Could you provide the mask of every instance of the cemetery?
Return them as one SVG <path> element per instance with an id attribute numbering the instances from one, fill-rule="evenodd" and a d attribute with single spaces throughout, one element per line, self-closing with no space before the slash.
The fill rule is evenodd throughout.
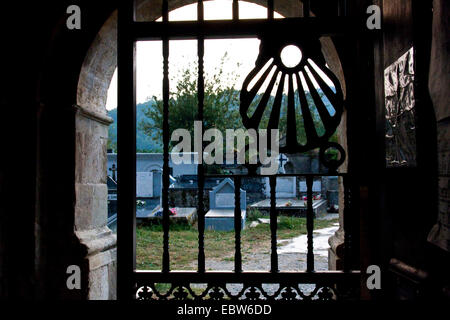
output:
<path id="1" fill-rule="evenodd" d="M 171 168 L 169 195 L 169 206 L 171 262 L 174 269 L 185 270 L 192 269 L 197 258 L 198 238 L 198 214 L 197 209 L 198 185 L 197 166 L 183 166 L 170 164 Z M 145 155 L 141 154 L 138 158 L 136 179 L 137 195 L 136 217 L 137 225 L 137 268 L 142 269 L 158 269 L 161 260 L 162 234 L 161 179 L 162 155 L 153 154 Z M 232 256 L 234 245 L 235 189 L 233 179 L 205 177 L 204 184 L 205 234 L 205 254 L 211 259 L 211 263 L 226 268 Z M 241 179 L 240 200 L 241 224 L 243 255 L 255 256 L 267 251 L 270 244 L 270 192 L 269 179 L 260 177 L 245 178 Z M 303 177 L 283 176 L 277 178 L 276 199 L 276 208 L 278 216 L 277 231 L 280 239 L 293 239 L 306 233 L 306 183 Z M 333 226 L 337 221 L 337 214 L 328 214 L 327 210 L 338 205 L 338 188 L 337 177 L 322 177 L 313 181 L 313 206 L 315 230 Z M 296 170 L 297 166 L 307 167 L 309 171 L 315 170 L 315 160 L 307 157 L 291 158 L 281 155 L 279 172 L 288 174 Z M 114 154 L 109 161 L 109 176 L 113 177 Z M 252 257 L 247 263 L 259 263 Z M 234 170 L 240 170 L 237 166 Z"/>
<path id="2" fill-rule="evenodd" d="M 245 193 L 244 227 L 241 231 L 242 256 L 235 254 L 234 231 L 205 230 L 205 256 L 199 239 L 197 206 L 204 207 L 201 217 L 210 211 L 210 192 L 223 181 L 212 181 L 201 200 L 181 179 L 197 175 L 197 165 L 170 166 L 170 188 L 164 188 L 164 207 L 174 209 L 172 217 L 186 216 L 184 223 L 171 223 L 169 235 L 160 223 L 162 153 L 136 154 L 137 150 L 152 152 L 171 149 L 170 132 L 177 128 L 191 129 L 194 120 L 203 120 L 204 131 L 215 126 L 224 129 L 278 128 L 287 133 L 280 136 L 280 175 L 337 172 L 343 176 L 325 178 L 316 183 L 316 201 L 325 200 L 327 213 L 314 218 L 314 231 L 333 226 L 338 211 L 339 231 L 327 233 L 329 272 L 315 272 L 314 266 L 304 276 L 280 277 L 273 262 L 273 273 L 251 275 L 214 273 L 204 280 L 213 286 L 225 286 L 242 279 L 249 284 L 247 299 L 256 299 L 255 287 L 272 279 L 280 289 L 280 299 L 296 298 L 291 286 L 307 284 L 318 287 L 313 297 L 304 292 L 306 298 L 330 299 L 331 288 L 342 292 L 331 299 L 387 301 L 433 301 L 445 307 L 450 299 L 450 222 L 449 218 L 450 154 L 450 112 L 448 96 L 450 77 L 450 0 L 356 1 L 256 0 L 240 1 L 150 0 L 122 1 L 76 1 L 81 8 L 81 30 L 73 29 L 72 1 L 5 1 L 2 10 L 3 49 L 1 115 L 4 120 L 0 182 L 0 298 L 6 301 L 86 300 L 113 299 L 132 302 L 135 286 L 160 282 L 188 286 L 196 271 L 242 263 L 244 271 L 270 269 L 270 252 L 280 244 L 271 241 L 267 213 L 263 210 L 269 196 L 265 178 L 243 181 L 236 195 Z M 305 236 L 305 218 L 297 215 L 306 195 L 301 177 L 281 181 L 275 197 L 279 206 L 277 241 Z M 316 261 L 285 252 L 279 256 L 279 266 L 303 272 L 305 263 Z M 368 265 L 381 268 L 382 286 L 363 286 Z M 281 54 L 292 45 L 302 52 L 297 66 L 291 68 Z M 134 226 L 136 214 L 146 221 L 154 211 L 153 223 Z M 222 64 L 218 53 L 224 53 L 228 47 L 232 64 Z M 324 154 L 334 148 L 339 154 L 333 165 Z M 190 63 L 187 72 L 193 81 L 176 81 Z M 221 296 L 217 289 L 205 293 L 204 298 Z M 294 305 L 296 315 L 303 311 L 304 303 Z M 192 270 L 180 274 L 161 272 L 168 270 Z M 430 315 L 438 316 L 437 308 L 426 309 Z M 174 292 L 183 299 L 186 287 Z M 160 271 L 135 273 L 135 268 Z M 174 51 L 178 42 L 188 45 Z M 221 14 L 215 18 L 208 6 Z M 337 316 L 335 304 L 328 309 Z M 74 275 L 66 271 L 77 265 Z M 156 83 L 143 81 L 141 74 Z M 107 152 L 119 149 L 119 156 Z M 151 129 L 141 131 L 142 123 Z M 138 143 L 149 142 L 144 149 Z"/>
<path id="3" fill-rule="evenodd" d="M 157 223 L 162 216 L 161 199 L 163 154 L 151 153 L 137 153 L 136 198 L 138 202 L 136 209 L 136 218 L 138 223 Z M 198 177 L 196 164 L 174 164 L 170 162 L 170 175 L 169 202 L 170 209 L 177 214 L 170 214 L 170 220 L 175 223 L 181 223 L 195 225 L 197 218 Z M 234 231 L 234 186 L 232 180 L 228 179 L 207 177 L 204 183 L 205 229 L 219 231 Z M 289 176 L 277 177 L 276 198 L 276 210 L 279 215 L 298 217 L 306 217 L 306 182 L 300 177 Z M 246 214 L 248 210 L 255 210 L 264 215 L 269 215 L 270 207 L 270 190 L 268 178 L 243 178 L 241 188 L 241 208 L 242 230 L 246 225 Z M 323 177 L 313 181 L 313 207 L 314 217 L 325 217 L 328 211 L 338 207 L 338 188 L 337 177 Z M 117 218 L 116 211 L 116 196 L 117 153 L 108 153 L 108 225 L 114 231 Z M 288 174 L 300 168 L 308 173 L 320 169 L 317 160 L 314 156 L 293 156 L 287 157 L 281 153 L 279 160 L 279 172 Z M 194 160 L 194 153 L 189 154 Z"/>
<path id="4" fill-rule="evenodd" d="M 171 223 L 169 232 L 170 240 L 171 270 L 191 270 L 196 267 L 198 248 L 198 232 L 196 224 L 176 223 Z M 162 230 L 162 224 L 146 224 L 137 224 L 136 233 L 136 268 L 140 270 L 160 270 L 163 243 Z M 254 257 L 260 255 L 269 257 L 270 240 L 271 238 L 270 227 L 269 223 L 260 223 L 255 227 L 249 227 L 252 223 L 262 218 L 267 217 L 254 210 L 250 210 L 246 214 L 245 227 L 241 232 L 242 250 L 244 267 L 251 263 L 258 263 Z M 215 270 L 226 270 L 232 262 L 235 243 L 235 235 L 234 231 L 209 230 L 205 228 L 205 253 L 207 263 L 215 264 L 210 269 Z M 306 234 L 306 218 L 297 217 L 279 216 L 277 232 L 279 239 L 291 239 Z M 315 229 L 329 228 L 338 222 L 336 215 L 330 220 L 320 219 L 315 220 Z M 261 263 L 261 270 L 266 270 L 268 264 Z M 295 259 L 298 263 L 297 255 Z"/>

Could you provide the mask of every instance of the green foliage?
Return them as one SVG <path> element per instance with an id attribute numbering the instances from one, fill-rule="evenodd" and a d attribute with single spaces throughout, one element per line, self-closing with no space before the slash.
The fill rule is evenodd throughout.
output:
<path id="1" fill-rule="evenodd" d="M 107 147 L 108 150 L 112 150 L 112 152 L 117 152 L 117 131 L 115 130 L 109 130 L 108 136 Z"/>
<path id="2" fill-rule="evenodd" d="M 251 208 L 250 210 L 249 208 L 247 215 L 247 219 L 250 223 L 252 221 L 256 221 L 260 218 L 262 218 L 265 216 L 257 209 Z"/>
<path id="3" fill-rule="evenodd" d="M 225 73 L 224 64 L 227 58 L 226 52 L 212 74 L 205 74 L 204 102 L 203 115 L 204 130 L 215 128 L 225 134 L 226 129 L 234 129 L 243 128 L 239 111 L 240 93 L 233 85 L 226 85 L 236 83 L 237 78 L 236 71 Z M 174 129 L 187 129 L 193 138 L 194 130 L 194 123 L 198 118 L 198 96 L 197 92 L 198 70 L 197 64 L 191 63 L 188 67 L 180 71 L 177 77 L 178 80 L 170 95 L 169 104 L 169 129 L 170 137 Z M 163 101 L 154 96 L 143 110 L 143 118 L 137 121 L 139 130 L 161 146 L 163 129 Z M 297 141 L 304 144 L 307 140 L 300 106 L 299 97 L 296 91 L 295 98 L 297 137 Z M 324 134 L 325 130 L 310 93 L 306 91 L 306 96 L 317 133 L 320 136 Z M 287 117 L 287 96 L 283 94 L 279 126 L 281 138 L 286 135 Z M 275 97 L 271 96 L 260 124 L 259 128 L 267 128 L 270 117 L 271 107 Z M 252 115 L 263 96 L 258 94 L 248 109 L 248 116 Z M 170 151 L 178 142 L 171 142 L 169 146 Z M 335 133 L 330 140 L 335 142 L 337 138 Z M 323 97 L 323 93 L 319 90 L 319 94 Z M 214 170 L 220 172 L 220 167 Z M 193 140 L 191 150 L 193 150 Z"/>
<path id="4" fill-rule="evenodd" d="M 223 132 L 227 129 L 241 127 L 239 111 L 239 92 L 232 86 L 227 86 L 223 83 L 234 83 L 237 76 L 233 73 L 224 74 L 223 65 L 226 58 L 226 53 L 212 76 L 205 73 L 205 89 L 203 114 L 204 124 L 204 130 L 212 128 L 217 128 Z M 197 66 L 191 65 L 181 71 L 175 89 L 171 94 L 169 101 L 169 130 L 170 134 L 176 129 L 187 129 L 193 137 L 194 130 L 194 123 L 198 118 L 198 96 L 197 92 L 198 70 Z M 153 104 L 144 110 L 144 116 L 151 121 L 142 120 L 139 124 L 139 128 L 155 141 L 162 141 L 163 123 L 163 101 L 154 96 L 152 99 Z M 176 142 L 171 142 L 170 149 L 178 143 Z"/>

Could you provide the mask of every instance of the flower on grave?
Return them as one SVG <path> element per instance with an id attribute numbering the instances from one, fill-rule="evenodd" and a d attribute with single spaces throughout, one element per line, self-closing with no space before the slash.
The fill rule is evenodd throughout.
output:
<path id="1" fill-rule="evenodd" d="M 146 204 L 145 201 L 141 200 L 136 200 L 136 206 L 139 208 L 143 208 L 145 205 Z"/>
<path id="2" fill-rule="evenodd" d="M 169 211 L 170 211 L 170 215 L 173 216 L 177 214 L 176 208 L 170 208 Z"/>
<path id="3" fill-rule="evenodd" d="M 284 205 L 287 207 L 293 206 L 292 205 L 292 203 L 293 202 L 289 201 Z"/>

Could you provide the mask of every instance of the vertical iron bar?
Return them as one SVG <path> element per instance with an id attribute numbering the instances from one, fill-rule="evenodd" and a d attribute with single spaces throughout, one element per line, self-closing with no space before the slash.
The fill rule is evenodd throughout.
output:
<path id="1" fill-rule="evenodd" d="M 168 0 L 163 0 L 162 5 L 162 14 L 163 22 L 168 22 L 169 20 L 168 12 L 169 14 L 168 5 Z"/>
<path id="2" fill-rule="evenodd" d="M 278 265 L 277 242 L 277 222 L 276 199 L 276 176 L 273 175 L 269 177 L 270 189 L 270 219 L 271 241 L 271 273 L 278 273 Z"/>
<path id="3" fill-rule="evenodd" d="M 204 9 L 203 0 L 198 0 L 197 5 L 197 17 L 198 21 L 204 21 Z"/>
<path id="4" fill-rule="evenodd" d="M 268 0 L 267 4 L 268 14 L 268 18 L 269 20 L 273 20 L 274 18 L 274 0 Z"/>
<path id="5" fill-rule="evenodd" d="M 169 239 L 169 228 L 170 226 L 168 192 L 170 182 L 169 179 L 169 139 L 170 135 L 169 128 L 169 62 L 169 41 L 167 37 L 163 37 L 163 42 L 163 192 L 162 196 L 163 214 L 163 251 L 162 272 L 170 272 Z M 168 0 L 163 0 L 163 22 L 168 22 Z"/>
<path id="6" fill-rule="evenodd" d="M 307 194 L 307 217 L 306 215 L 307 221 L 307 272 L 314 272 L 314 264 L 313 241 L 314 220 L 313 205 L 313 194 L 312 196 L 313 176 L 306 176 Z"/>
<path id="7" fill-rule="evenodd" d="M 303 17 L 310 17 L 310 0 L 302 0 L 303 6 Z"/>
<path id="8" fill-rule="evenodd" d="M 235 197 L 234 219 L 235 239 L 235 272 L 238 273 L 242 272 L 242 265 L 241 244 L 241 229 L 242 225 L 241 204 L 241 198 L 240 200 L 241 194 L 240 190 L 241 188 L 241 177 L 234 177 Z"/>
<path id="9" fill-rule="evenodd" d="M 203 155 L 203 147 L 202 145 L 198 159 L 199 160 L 198 167 L 198 243 L 198 272 L 202 273 L 205 272 L 205 263 L 204 240 L 205 219 L 204 200 L 203 196 L 204 190 L 204 178 Z M 201 132 L 203 132 L 204 88 L 204 37 L 198 37 L 197 43 L 198 47 L 198 89 L 197 87 L 198 95 L 198 109 L 197 120 L 201 122 Z M 204 21 L 204 13 L 203 0 L 198 0 L 198 21 Z"/>
<path id="10" fill-rule="evenodd" d="M 117 140 L 118 145 L 117 174 L 117 195 L 118 199 L 117 216 L 117 295 L 120 300 L 132 300 L 135 294 L 133 279 L 133 273 L 135 269 L 135 229 L 136 163 L 136 133 L 135 64 L 135 43 L 129 33 L 130 26 L 133 21 L 133 1 L 123 1 L 119 3 L 118 20 L 118 129 Z"/>
<path id="11" fill-rule="evenodd" d="M 239 1 L 237 0 L 233 0 L 233 5 L 232 10 L 233 10 L 232 12 L 233 20 L 237 21 L 238 19 L 239 21 Z"/>
<path id="12" fill-rule="evenodd" d="M 346 0 L 338 0 L 338 16 L 341 17 L 345 17 L 347 14 L 347 4 Z"/>
<path id="13" fill-rule="evenodd" d="M 343 175 L 344 197 L 344 271 L 350 271 L 352 266 L 352 222 L 353 218 L 351 212 L 351 201 L 352 203 L 351 184 L 350 179 L 348 175 Z"/>

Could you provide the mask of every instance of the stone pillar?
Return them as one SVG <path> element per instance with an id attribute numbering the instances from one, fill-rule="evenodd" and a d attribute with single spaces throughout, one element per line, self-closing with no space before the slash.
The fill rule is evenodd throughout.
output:
<path id="1" fill-rule="evenodd" d="M 93 300 L 116 299 L 116 237 L 106 225 L 107 221 L 107 187 L 106 183 L 107 169 L 107 154 L 106 150 L 108 134 L 108 126 L 113 120 L 106 115 L 91 111 L 76 105 L 76 161 L 75 190 L 76 194 L 75 213 L 75 234 L 80 243 L 85 248 L 82 259 L 86 262 L 81 265 L 81 275 L 88 279 L 83 279 L 82 283 L 88 283 L 87 298 Z"/>

